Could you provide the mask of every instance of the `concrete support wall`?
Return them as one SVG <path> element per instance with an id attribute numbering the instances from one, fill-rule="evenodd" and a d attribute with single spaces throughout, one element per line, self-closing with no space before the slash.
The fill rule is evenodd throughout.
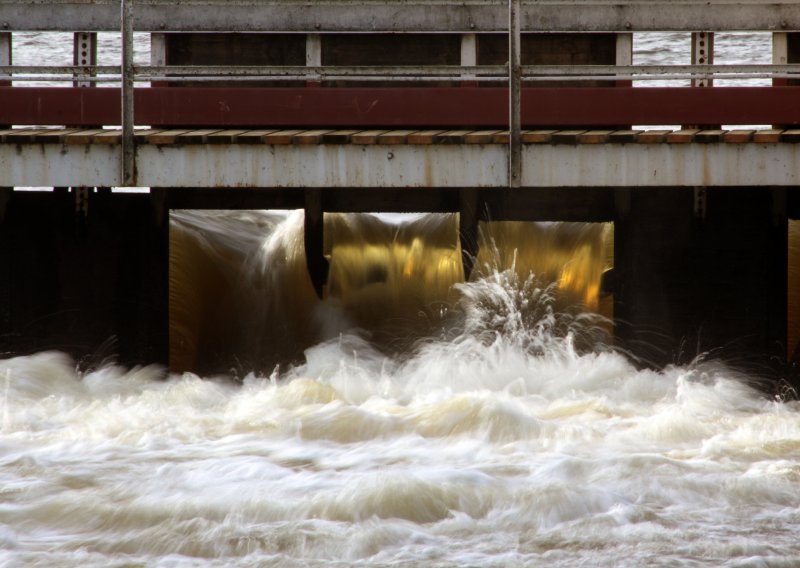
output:
<path id="1" fill-rule="evenodd" d="M 709 351 L 715 356 L 757 372 L 768 372 L 773 363 L 784 364 L 786 355 L 787 241 L 786 190 L 762 188 L 715 189 L 671 188 L 617 190 L 615 232 L 615 316 L 618 338 L 623 346 L 647 364 L 661 366 L 672 363 L 687 363 L 699 354 Z"/>
<path id="2" fill-rule="evenodd" d="M 107 190 L 94 193 L 92 188 L 44 192 L 7 192 L 0 229 L 0 356 L 54 349 L 69 353 L 86 365 L 98 363 L 111 355 L 123 364 L 167 363 L 167 315 L 168 235 L 166 213 L 149 195 L 112 195 Z"/>

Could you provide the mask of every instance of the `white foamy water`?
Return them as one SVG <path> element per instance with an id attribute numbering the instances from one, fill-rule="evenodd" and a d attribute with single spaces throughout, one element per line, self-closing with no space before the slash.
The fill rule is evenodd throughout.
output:
<path id="1" fill-rule="evenodd" d="M 547 325 L 524 333 L 513 324 L 511 333 L 486 336 L 477 327 L 449 342 L 430 342 L 410 357 L 392 361 L 377 354 L 364 341 L 348 335 L 308 350 L 306 365 L 269 377 L 248 376 L 240 386 L 186 374 L 159 381 L 157 369 L 106 369 L 80 376 L 65 357 L 51 352 L 0 362 L 3 387 L 0 447 L 0 564 L 7 566 L 676 566 L 794 566 L 800 563 L 800 413 L 797 404 L 768 400 L 727 371 L 709 364 L 656 372 L 635 370 L 622 356 L 611 353 L 576 354 L 567 339 L 549 338 Z M 475 285 L 477 296 L 504 285 L 499 277 Z M 492 319 L 515 316 L 494 312 Z"/>
<path id="2" fill-rule="evenodd" d="M 133 566 L 336 566 L 511 566 L 800 566 L 800 406 L 769 398 L 747 385 L 749 380 L 710 362 L 658 372 L 637 370 L 621 355 L 604 348 L 578 352 L 572 340 L 589 322 L 554 313 L 546 290 L 505 270 L 460 287 L 462 327 L 442 340 L 432 336 L 409 351 L 389 357 L 377 351 L 361 334 L 344 332 L 307 350 L 301 366 L 246 376 L 241 382 L 183 374 L 163 380 L 160 368 L 124 369 L 108 367 L 81 375 L 65 356 L 51 352 L 0 361 L 0 566 L 128 567 Z"/>

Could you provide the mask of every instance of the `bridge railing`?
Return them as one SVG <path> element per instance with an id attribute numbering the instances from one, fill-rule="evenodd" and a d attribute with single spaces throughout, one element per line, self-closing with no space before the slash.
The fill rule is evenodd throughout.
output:
<path id="1" fill-rule="evenodd" d="M 687 79 L 694 85 L 709 85 L 718 79 L 771 79 L 775 85 L 800 78 L 800 66 L 779 58 L 771 65 L 715 65 L 702 56 L 691 65 L 633 65 L 630 56 L 617 58 L 617 65 L 519 65 L 522 32 L 614 32 L 625 38 L 635 31 L 767 30 L 784 39 L 787 31 L 800 29 L 800 2 L 697 0 L 639 2 L 592 0 L 242 0 L 232 3 L 227 0 L 96 0 L 89 4 L 72 0 L 0 0 L 0 75 L 0 90 L 0 124 L 30 125 L 119 126 L 122 130 L 123 177 L 127 183 L 135 183 L 134 129 L 138 126 L 421 127 L 508 127 L 512 185 L 521 128 L 647 124 L 800 124 L 800 90 L 782 86 L 714 89 L 658 88 L 643 89 L 629 86 L 631 81 Z M 133 59 L 133 34 L 138 30 L 158 35 L 168 32 L 257 32 L 305 34 L 318 53 L 307 53 L 307 65 L 135 65 Z M 462 35 L 462 65 L 412 65 L 408 66 L 320 65 L 319 35 L 343 33 L 457 33 Z M 113 31 L 121 35 L 120 65 L 96 65 L 96 60 L 76 59 L 81 65 L 11 65 L 11 33 L 18 31 Z M 477 65 L 475 34 L 508 34 L 510 65 Z M 242 85 L 265 81 L 278 84 L 299 82 L 316 87 L 247 87 Z M 72 82 L 72 87 L 20 87 L 30 81 Z M 609 81 L 615 88 L 559 85 L 589 81 Z M 357 87 L 323 86 L 333 82 L 357 82 Z M 89 89 L 85 86 L 111 84 L 111 88 Z M 235 81 L 235 86 L 220 87 L 224 81 Z M 181 83 L 191 83 L 192 87 L 174 88 Z M 442 82 L 457 88 L 438 86 Z"/>

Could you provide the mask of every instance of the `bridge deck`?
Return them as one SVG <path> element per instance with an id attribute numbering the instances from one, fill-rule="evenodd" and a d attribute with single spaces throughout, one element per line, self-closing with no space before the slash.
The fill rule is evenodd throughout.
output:
<path id="1" fill-rule="evenodd" d="M 237 187 L 276 188 L 345 187 L 418 188 L 507 187 L 507 130 L 301 130 L 185 129 L 136 130 L 138 184 L 147 187 Z M 800 129 L 740 130 L 674 130 L 527 130 L 523 132 L 523 187 L 800 186 Z M 0 131 L 0 171 L 4 171 L 4 186 L 114 187 L 120 185 L 120 129 L 19 128 Z"/>

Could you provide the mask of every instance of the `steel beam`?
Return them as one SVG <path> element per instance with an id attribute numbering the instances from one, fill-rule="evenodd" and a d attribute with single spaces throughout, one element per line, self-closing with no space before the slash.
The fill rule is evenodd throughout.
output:
<path id="1" fill-rule="evenodd" d="M 176 146 L 137 145 L 138 183 L 148 187 L 215 187 L 224 202 L 224 188 L 358 188 L 435 189 L 473 187 L 494 190 L 507 187 L 507 146 L 499 144 L 366 146 L 345 144 L 280 146 L 199 144 Z M 524 166 L 522 186 L 531 188 L 632 187 L 800 187 L 800 144 L 746 144 L 643 144 L 523 145 L 522 158 Z M 0 166 L 4 184 L 19 186 L 120 186 L 117 145 L 0 144 Z"/>
<path id="2" fill-rule="evenodd" d="M 158 32 L 181 31 L 281 31 L 314 33 L 355 31 L 420 32 L 504 32 L 507 28 L 506 0 L 240 0 L 233 2 L 226 0 L 149 0 L 136 5 L 136 30 Z M 528 31 L 697 31 L 747 30 L 778 31 L 800 29 L 800 5 L 796 2 L 775 2 L 767 0 L 557 0 L 527 0 L 523 3 L 532 6 L 521 22 L 522 29 Z M 118 0 L 57 0 L 45 2 L 41 0 L 0 0 L 0 26 L 7 31 L 115 31 L 119 29 Z"/>
<path id="3" fill-rule="evenodd" d="M 408 128 L 432 126 L 508 127 L 508 90 L 504 88 L 280 88 L 137 88 L 134 93 L 135 121 L 137 125 L 152 125 L 314 127 L 399 127 Z M 522 127 L 549 126 L 584 126 L 618 124 L 771 124 L 800 125 L 800 90 L 792 87 L 732 87 L 708 89 L 674 88 L 619 88 L 528 88 L 522 90 Z M 120 91 L 115 88 L 82 89 L 42 87 L 0 87 L 0 124 L 34 125 L 43 124 L 97 125 L 120 125 Z"/>

